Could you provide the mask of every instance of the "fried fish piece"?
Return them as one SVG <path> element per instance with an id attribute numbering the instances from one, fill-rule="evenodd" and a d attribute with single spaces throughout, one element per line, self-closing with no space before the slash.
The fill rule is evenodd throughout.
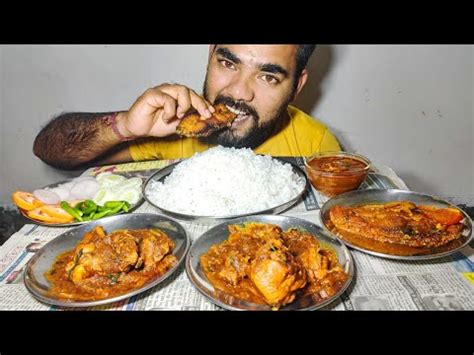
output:
<path id="1" fill-rule="evenodd" d="M 464 226 L 461 222 L 463 215 L 457 210 L 450 208 L 435 208 L 430 206 L 416 205 L 408 201 L 398 201 L 393 203 L 381 204 L 371 204 L 354 207 L 334 206 L 330 211 L 330 220 L 336 233 L 354 243 L 372 250 L 397 255 L 414 255 L 432 252 L 437 248 L 447 245 L 461 237 Z"/>
<path id="2" fill-rule="evenodd" d="M 232 123 L 237 116 L 238 115 L 228 110 L 224 104 L 219 104 L 215 106 L 215 111 L 209 119 L 203 120 L 198 113 L 194 111 L 188 114 L 182 119 L 177 127 L 176 131 L 179 135 L 187 137 L 205 137 L 216 131 L 226 127 L 230 127 Z"/>

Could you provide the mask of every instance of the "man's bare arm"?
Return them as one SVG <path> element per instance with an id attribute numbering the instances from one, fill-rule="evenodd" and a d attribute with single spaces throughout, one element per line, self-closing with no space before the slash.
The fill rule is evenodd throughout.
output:
<path id="1" fill-rule="evenodd" d="M 66 113 L 50 121 L 41 131 L 36 138 L 34 143 L 33 150 L 34 154 L 48 164 L 61 169 L 73 169 L 92 161 L 104 154 L 114 147 L 121 143 L 121 140 L 113 130 L 110 118 L 112 113 Z M 116 118 L 118 121 L 124 118 L 119 113 Z"/>
<path id="2" fill-rule="evenodd" d="M 205 118 L 211 117 L 211 112 L 215 111 L 211 104 L 198 95 L 192 90 L 184 86 L 175 84 L 162 84 L 162 85 L 146 90 L 135 102 L 128 111 L 118 113 L 114 120 L 110 113 L 70 113 L 64 114 L 54 119 L 44 127 L 35 139 L 33 150 L 35 155 L 48 164 L 58 168 L 67 169 L 73 169 L 100 159 L 105 162 L 111 163 L 129 161 L 131 157 L 127 147 L 120 144 L 123 140 L 149 136 L 154 137 L 163 137 L 176 133 L 176 127 L 186 111 L 193 107 Z"/>

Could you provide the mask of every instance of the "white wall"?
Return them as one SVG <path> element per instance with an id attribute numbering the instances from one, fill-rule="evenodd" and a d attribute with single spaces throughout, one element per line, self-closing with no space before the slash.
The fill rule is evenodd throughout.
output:
<path id="1" fill-rule="evenodd" d="M 473 98 L 474 67 L 472 46 L 345 46 L 319 46 L 310 64 L 311 80 L 298 99 L 297 104 L 330 126 L 346 149 L 364 154 L 373 160 L 390 166 L 415 190 L 458 198 L 462 202 L 474 203 Z M 10 193 L 18 188 L 29 190 L 78 173 L 61 172 L 45 165 L 32 154 L 32 144 L 35 136 L 51 117 L 63 111 L 88 111 L 92 112 L 127 109 L 145 89 L 165 81 L 183 83 L 200 92 L 205 72 L 207 46 L 4 46 L 0 46 L 0 139 L 1 169 L 0 204 L 8 202 Z"/>
<path id="2" fill-rule="evenodd" d="M 391 166 L 407 183 L 411 189 L 467 200 L 474 204 L 473 99 L 473 46 L 337 46 L 320 48 L 323 52 L 321 57 L 312 62 L 317 77 L 323 77 L 320 90 L 321 98 L 312 111 L 319 118 L 328 123 L 347 149 L 365 154 L 374 161 Z M 303 97 L 302 104 L 307 103 Z"/>
<path id="3" fill-rule="evenodd" d="M 207 58 L 206 46 L 103 46 L 3 46 L 3 75 L 0 79 L 4 104 L 1 112 L 0 119 L 5 128 L 2 132 L 1 141 L 6 151 L 0 163 L 5 176 L 2 180 L 0 192 L 0 203 L 8 202 L 12 191 L 19 189 L 29 190 L 78 174 L 56 170 L 44 164 L 32 154 L 33 139 L 39 131 L 53 116 L 66 111 L 76 111 L 97 112 L 127 109 L 145 89 L 166 81 L 174 81 L 183 83 L 200 90 Z"/>

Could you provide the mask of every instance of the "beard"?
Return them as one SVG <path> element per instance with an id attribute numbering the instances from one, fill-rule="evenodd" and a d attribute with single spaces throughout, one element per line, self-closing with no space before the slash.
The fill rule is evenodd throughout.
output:
<path id="1" fill-rule="evenodd" d="M 275 110 L 270 120 L 259 126 L 260 117 L 256 109 L 252 106 L 244 102 L 235 100 L 228 96 L 218 95 L 212 104 L 216 105 L 221 103 L 244 112 L 251 116 L 247 119 L 252 121 L 250 125 L 245 132 L 241 133 L 232 129 L 232 126 L 215 132 L 209 136 L 199 138 L 202 142 L 213 145 L 220 145 L 225 147 L 246 148 L 255 149 L 280 130 L 288 120 L 287 109 L 290 100 L 286 101 Z M 208 97 L 207 85 L 204 83 L 203 95 L 206 100 L 210 101 Z"/>

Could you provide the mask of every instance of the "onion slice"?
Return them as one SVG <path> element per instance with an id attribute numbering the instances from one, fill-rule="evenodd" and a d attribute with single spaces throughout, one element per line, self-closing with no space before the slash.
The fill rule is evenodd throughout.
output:
<path id="1" fill-rule="evenodd" d="M 51 190 L 42 189 L 38 189 L 33 192 L 34 196 L 39 200 L 46 204 L 56 204 L 60 203 L 61 199 L 59 195 L 53 191 Z"/>

